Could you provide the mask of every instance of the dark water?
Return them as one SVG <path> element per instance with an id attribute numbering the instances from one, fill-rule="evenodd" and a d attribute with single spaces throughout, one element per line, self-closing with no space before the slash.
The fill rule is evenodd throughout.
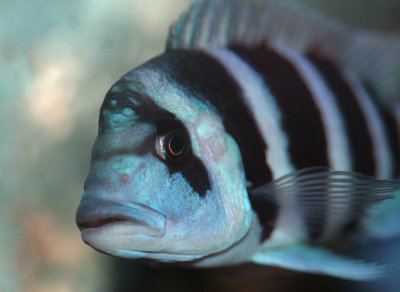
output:
<path id="1" fill-rule="evenodd" d="M 386 292 L 398 292 L 398 280 L 400 276 L 400 269 L 393 267 L 393 258 L 400 259 L 400 239 L 393 239 L 385 242 L 378 242 L 364 245 L 360 250 L 357 246 L 352 255 L 374 262 L 378 261 L 382 264 L 389 264 L 387 276 L 379 281 L 371 281 L 363 282 L 343 280 L 330 277 L 295 272 L 249 264 L 236 267 L 203 270 L 169 267 L 151 267 L 147 265 L 116 258 L 110 259 L 109 274 L 111 278 L 110 286 L 104 291 L 192 291 L 196 292 L 209 291 L 230 291 L 234 292 L 247 291 L 259 292 L 266 291 L 282 292 L 291 291 L 324 291 L 328 292 L 347 291 Z"/>
<path id="2" fill-rule="evenodd" d="M 122 260 L 116 259 L 112 261 L 113 283 L 109 291 L 191 291 L 197 292 L 206 291 L 302 291 L 338 291 L 341 281 L 326 277 L 319 277 L 298 273 L 294 273 L 276 269 L 266 268 L 249 264 L 240 267 L 204 270 L 199 270 L 179 268 L 154 268 Z"/>

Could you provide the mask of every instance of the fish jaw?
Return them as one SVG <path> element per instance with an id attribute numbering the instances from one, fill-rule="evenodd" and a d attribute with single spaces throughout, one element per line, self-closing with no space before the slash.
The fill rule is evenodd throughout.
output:
<path id="1" fill-rule="evenodd" d="M 99 251 L 107 254 L 119 256 L 121 250 L 129 250 L 133 246 L 136 251 L 148 251 L 158 248 L 153 245 L 157 242 L 157 238 L 163 237 L 166 231 L 167 219 L 165 215 L 149 207 L 139 203 L 133 202 L 120 202 L 103 199 L 91 196 L 84 196 L 76 213 L 76 223 L 81 231 L 81 235 L 84 242 Z"/>

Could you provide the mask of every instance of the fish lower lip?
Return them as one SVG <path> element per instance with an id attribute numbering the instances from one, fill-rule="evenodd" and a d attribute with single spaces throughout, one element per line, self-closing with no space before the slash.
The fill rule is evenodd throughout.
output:
<path id="1" fill-rule="evenodd" d="M 94 230 L 105 227 L 112 224 L 128 223 L 139 227 L 140 233 L 144 232 L 156 236 L 161 236 L 165 233 L 166 217 L 161 213 L 149 207 L 139 203 L 123 202 L 117 202 L 98 198 L 91 196 L 87 196 L 82 199 L 77 211 L 76 218 L 76 222 L 78 227 L 81 231 L 86 230 Z"/>

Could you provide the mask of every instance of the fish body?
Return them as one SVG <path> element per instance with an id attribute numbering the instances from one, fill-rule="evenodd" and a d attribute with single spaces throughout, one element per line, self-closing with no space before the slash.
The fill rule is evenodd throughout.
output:
<path id="1" fill-rule="evenodd" d="M 85 242 L 102 252 L 120 257 L 178 263 L 196 267 L 209 267 L 250 262 L 353 279 L 370 279 L 382 275 L 382 267 L 339 255 L 326 248 L 329 243 L 346 240 L 347 235 L 365 230 L 374 225 L 365 218 L 370 212 L 389 202 L 400 183 L 392 179 L 398 176 L 400 159 L 398 110 L 382 105 L 394 102 L 398 86 L 400 46 L 391 39 L 384 45 L 373 36 L 354 32 L 335 22 L 322 20 L 318 14 L 307 12 L 303 8 L 273 1 L 206 1 L 197 1 L 171 29 L 166 52 L 126 74 L 107 93 L 100 111 L 99 133 L 93 149 L 91 170 L 85 183 L 85 192 L 77 212 L 77 222 Z M 381 49 L 387 53 L 381 62 L 375 59 Z M 365 57 L 369 62 L 369 70 L 365 70 Z M 399 234 L 397 228 L 385 234 Z M 375 81 L 384 75 L 385 82 Z"/>

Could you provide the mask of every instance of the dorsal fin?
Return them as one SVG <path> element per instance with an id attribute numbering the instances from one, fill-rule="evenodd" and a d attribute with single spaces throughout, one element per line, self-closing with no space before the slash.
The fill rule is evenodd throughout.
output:
<path id="1" fill-rule="evenodd" d="M 254 46 L 262 44 L 271 44 L 285 46 L 303 51 L 320 49 L 334 45 L 338 48 L 346 46 L 349 39 L 348 28 L 341 23 L 324 17 L 316 11 L 306 9 L 298 3 L 279 0 L 198 0 L 189 8 L 171 28 L 167 44 L 168 49 L 184 48 L 188 49 L 199 48 L 223 48 L 233 45 Z"/>
<path id="2" fill-rule="evenodd" d="M 241 45 L 247 47 L 257 46 L 265 44 L 272 46 L 282 46 L 306 53 L 313 52 L 335 63 L 340 67 L 349 69 L 357 74 L 372 86 L 382 98 L 391 100 L 395 99 L 400 100 L 400 37 L 369 33 L 350 28 L 342 23 L 324 16 L 316 11 L 310 9 L 306 9 L 298 3 L 280 0 L 198 0 L 189 8 L 171 28 L 167 44 L 167 50 L 174 49 L 191 49 L 224 48 L 234 45 Z"/>

